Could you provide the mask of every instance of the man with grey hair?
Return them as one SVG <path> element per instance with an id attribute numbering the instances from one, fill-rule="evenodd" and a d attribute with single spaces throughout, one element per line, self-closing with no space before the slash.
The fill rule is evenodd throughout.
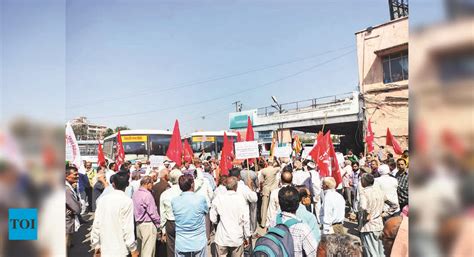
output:
<path id="1" fill-rule="evenodd" d="M 397 190 L 398 186 L 398 182 L 396 178 L 392 177 L 390 174 L 390 170 L 389 165 L 383 164 L 378 167 L 378 171 L 381 177 L 375 178 L 375 184 L 378 185 L 384 194 L 388 201 L 385 202 L 382 215 L 384 218 L 388 218 L 401 210 L 399 206 Z"/>
<path id="2" fill-rule="evenodd" d="M 242 195 L 237 193 L 238 181 L 236 177 L 231 176 L 227 178 L 225 184 L 227 191 L 224 193 L 217 195 L 212 202 L 210 213 L 210 219 L 214 224 L 218 224 L 215 236 L 215 242 L 217 246 L 217 253 L 219 257 L 225 257 L 229 256 L 234 257 L 238 257 L 242 256 L 244 248 L 249 244 L 249 237 L 251 236 L 250 225 L 249 210 L 245 200 Z"/>
<path id="3" fill-rule="evenodd" d="M 322 187 L 324 191 L 324 194 L 320 218 L 323 228 L 323 234 L 334 234 L 332 233 L 344 234 L 346 233 L 343 224 L 345 216 L 345 201 L 341 194 L 335 191 L 336 185 L 336 180 L 332 177 L 324 177 Z"/>
<path id="4" fill-rule="evenodd" d="M 175 257 L 175 216 L 174 218 L 171 202 L 173 199 L 181 194 L 181 190 L 178 184 L 179 178 L 182 174 L 180 170 L 174 168 L 169 175 L 169 182 L 171 183 L 171 187 L 167 189 L 161 194 L 160 201 L 160 219 L 161 217 L 160 227 L 162 235 L 161 241 L 166 242 L 167 248 L 167 257 Z"/>
<path id="5" fill-rule="evenodd" d="M 168 184 L 169 177 L 168 179 L 169 174 L 169 170 L 165 168 L 166 169 L 162 169 L 159 174 L 160 180 L 159 182 L 153 185 L 152 192 L 155 202 L 158 207 L 158 212 L 160 212 L 160 207 L 159 209 L 160 202 L 160 198 L 162 194 L 166 189 L 170 187 L 169 182 Z"/>
<path id="6" fill-rule="evenodd" d="M 362 249 L 360 240 L 356 237 L 349 235 L 332 234 L 330 235 L 323 235 L 319 244 L 317 252 L 317 257 L 335 256 L 362 257 Z"/>

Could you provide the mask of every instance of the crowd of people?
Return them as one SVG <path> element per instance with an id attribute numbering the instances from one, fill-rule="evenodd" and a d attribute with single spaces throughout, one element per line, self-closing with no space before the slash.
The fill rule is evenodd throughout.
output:
<path id="1" fill-rule="evenodd" d="M 85 213 L 90 212 L 93 218 L 90 240 L 95 256 L 180 256 L 270 256 L 268 250 L 275 241 L 282 242 L 279 247 L 292 256 L 408 256 L 407 224 L 408 220 L 408 150 L 398 160 L 381 148 L 377 153 L 357 156 L 349 150 L 339 163 L 342 182 L 338 184 L 333 177 L 320 177 L 317 164 L 313 161 L 299 158 L 257 159 L 240 162 L 234 161 L 233 166 L 229 171 L 223 172 L 219 169 L 218 160 L 209 157 L 204 160 L 197 158 L 180 166 L 168 159 L 159 167 L 144 165 L 139 161 L 123 163 L 119 168 L 113 163 L 93 169 L 91 163 L 85 163 L 86 172 L 80 174 L 75 166 L 66 165 L 66 242 L 69 249 L 72 237 L 82 222 Z M 352 233 L 348 233 L 348 223 L 356 224 Z M 284 231 L 292 235 L 287 241 Z"/>

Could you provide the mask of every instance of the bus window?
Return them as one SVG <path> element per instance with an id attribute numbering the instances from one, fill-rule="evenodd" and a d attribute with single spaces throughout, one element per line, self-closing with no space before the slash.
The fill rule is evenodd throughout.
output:
<path id="1" fill-rule="evenodd" d="M 169 135 L 151 135 L 149 136 L 150 142 L 150 155 L 162 155 L 162 156 L 166 155 L 171 138 L 171 136 Z"/>
<path id="2" fill-rule="evenodd" d="M 139 155 L 141 154 L 146 155 L 147 153 L 147 149 L 146 142 L 124 142 L 123 145 L 125 154 L 135 154 Z"/>

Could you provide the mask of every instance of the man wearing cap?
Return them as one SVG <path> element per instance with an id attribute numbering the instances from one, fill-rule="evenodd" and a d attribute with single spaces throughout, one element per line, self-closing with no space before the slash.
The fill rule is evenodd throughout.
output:
<path id="1" fill-rule="evenodd" d="M 396 178 L 392 177 L 390 174 L 390 169 L 388 165 L 384 164 L 378 168 L 378 172 L 381 176 L 375 179 L 375 184 L 378 185 L 384 194 L 388 201 L 385 202 L 383 210 L 385 218 L 388 218 L 401 210 L 399 206 L 397 190 L 398 186 L 398 182 Z"/>

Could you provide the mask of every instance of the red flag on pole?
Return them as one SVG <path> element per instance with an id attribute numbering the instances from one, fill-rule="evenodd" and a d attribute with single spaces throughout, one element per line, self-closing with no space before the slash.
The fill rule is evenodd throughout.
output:
<path id="1" fill-rule="evenodd" d="M 238 130 L 237 132 L 237 142 L 242 142 L 242 137 L 240 132 Z"/>
<path id="2" fill-rule="evenodd" d="M 329 130 L 322 138 L 321 140 L 318 140 L 317 147 L 319 148 L 318 151 L 318 155 L 317 164 L 319 168 L 320 174 L 321 177 L 325 177 L 330 176 L 330 147 L 329 145 L 331 140 Z"/>
<path id="3" fill-rule="evenodd" d="M 106 163 L 106 162 L 102 146 L 102 145 L 99 141 L 98 148 L 98 165 L 104 167 L 105 167 Z"/>
<path id="4" fill-rule="evenodd" d="M 119 170 L 120 166 L 125 162 L 125 156 L 124 149 L 121 136 L 120 129 L 117 134 L 117 153 L 115 161 L 115 169 L 118 170 Z"/>
<path id="5" fill-rule="evenodd" d="M 225 132 L 224 133 L 223 146 L 221 154 L 221 157 L 219 165 L 220 171 L 220 175 L 228 175 L 229 173 L 229 169 L 233 168 L 232 167 L 232 158 L 231 154 L 232 148 Z"/>
<path id="6" fill-rule="evenodd" d="M 315 143 L 312 149 L 309 153 L 309 154 L 312 158 L 314 162 L 318 162 L 317 161 L 319 158 L 319 148 L 318 146 L 320 142 L 322 142 L 323 137 L 323 133 L 321 132 L 319 132 L 315 141 Z"/>
<path id="7" fill-rule="evenodd" d="M 178 120 L 176 120 L 174 126 L 173 132 L 168 149 L 166 155 L 168 158 L 176 163 L 178 167 L 180 167 L 182 163 L 183 148 L 180 133 Z"/>
<path id="8" fill-rule="evenodd" d="M 367 148 L 368 152 L 372 152 L 374 149 L 373 143 L 374 139 L 374 134 L 372 130 L 371 124 L 371 120 L 369 119 L 368 123 L 368 127 L 365 140 L 366 138 Z"/>
<path id="9" fill-rule="evenodd" d="M 396 140 L 394 136 L 391 133 L 389 129 L 390 128 L 387 128 L 386 143 L 386 145 L 392 146 L 395 153 L 399 155 L 403 154 L 403 152 L 399 144 Z"/>
<path id="10" fill-rule="evenodd" d="M 249 115 L 248 118 L 248 123 L 246 133 L 246 141 L 254 141 L 254 133 L 251 120 Z"/>
<path id="11" fill-rule="evenodd" d="M 193 159 L 194 155 L 193 151 L 190 145 L 189 144 L 188 140 L 184 140 L 183 149 L 183 158 L 185 162 L 191 163 Z"/>
<path id="12" fill-rule="evenodd" d="M 336 188 L 342 181 L 341 173 L 340 168 L 340 166 L 339 166 L 335 151 L 332 141 L 329 135 L 329 143 L 330 149 L 329 153 L 331 162 L 331 171 L 330 176 L 331 176 L 335 179 L 336 183 Z"/>

